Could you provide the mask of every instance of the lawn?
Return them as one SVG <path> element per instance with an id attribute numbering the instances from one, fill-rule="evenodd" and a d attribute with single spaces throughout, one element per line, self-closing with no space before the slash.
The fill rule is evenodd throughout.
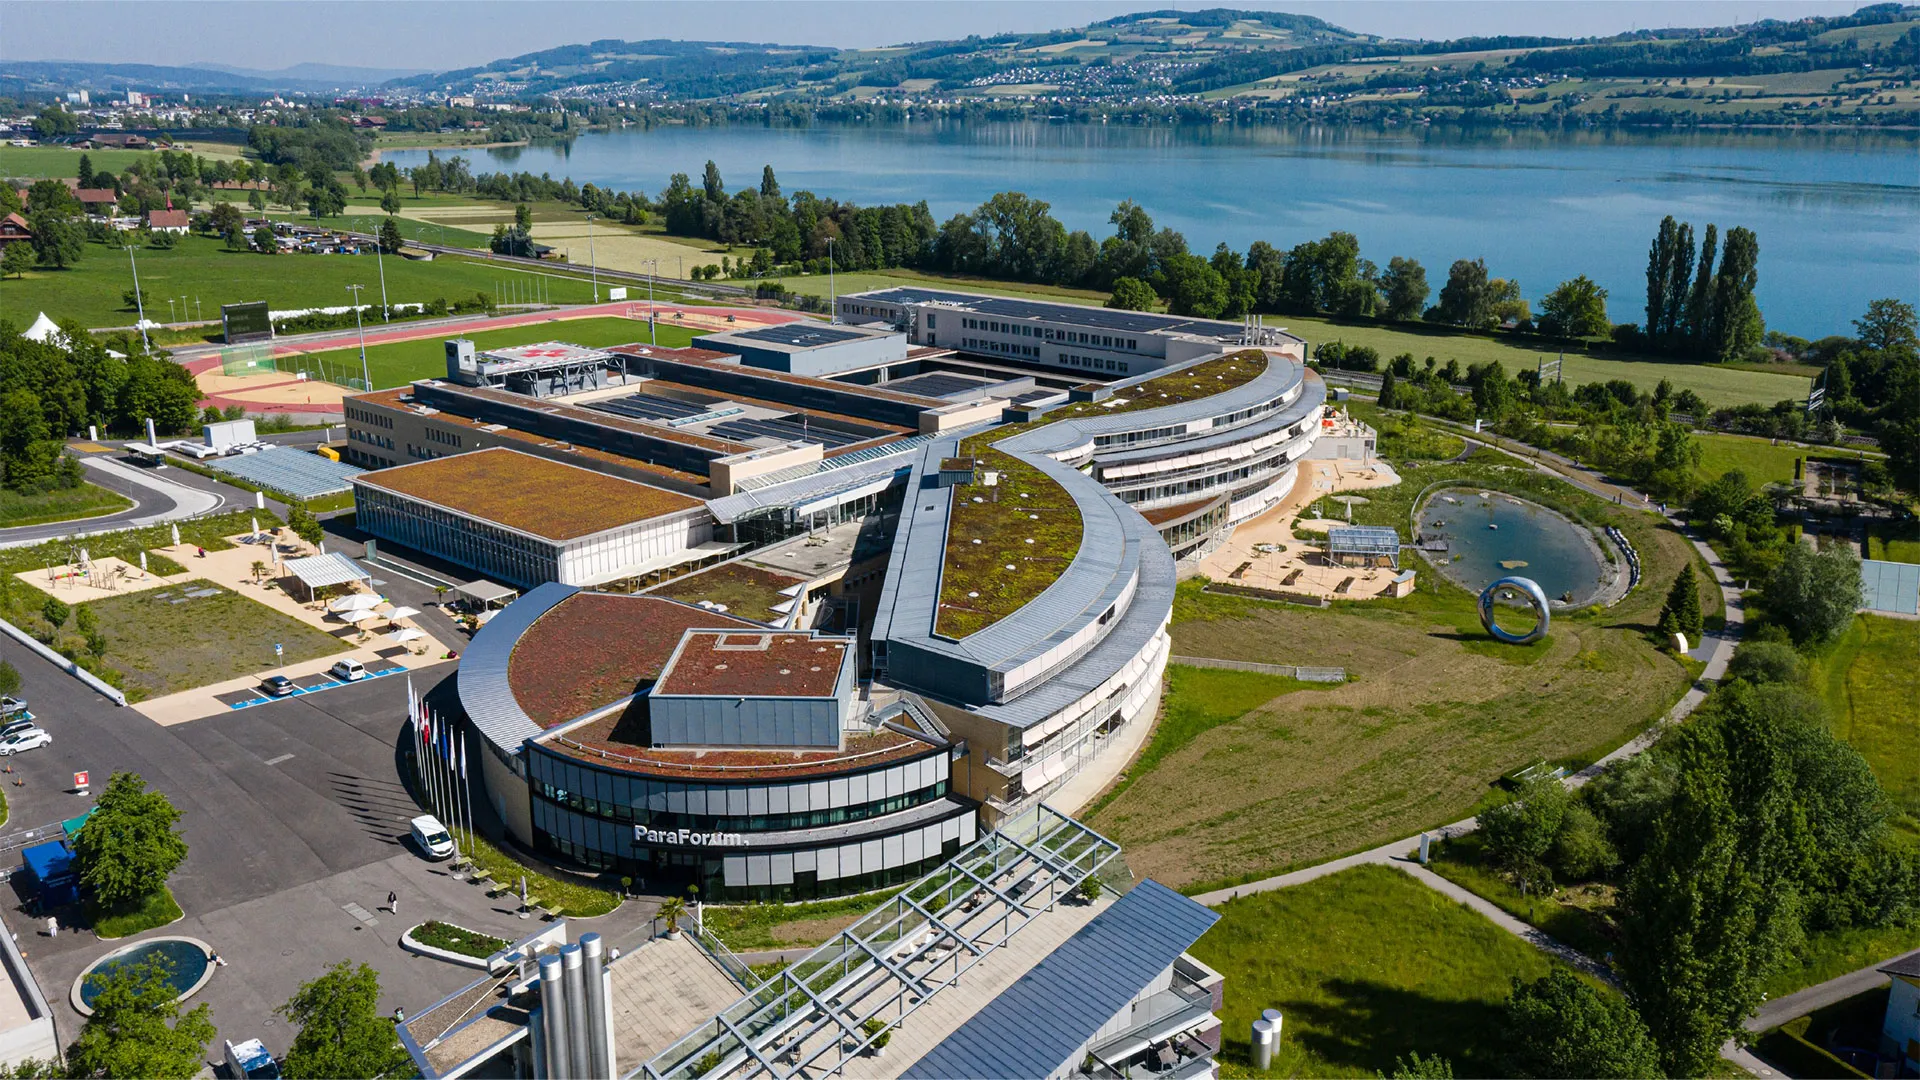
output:
<path id="1" fill-rule="evenodd" d="M 607 914 L 619 906 L 621 898 L 616 892 L 594 886 L 560 880 L 530 869 L 506 852 L 478 836 L 468 836 L 464 852 L 479 867 L 491 873 L 493 880 L 513 888 L 516 900 L 519 880 L 524 876 L 529 897 L 551 907 L 559 906 L 566 917 L 585 919 Z"/>
<path id="2" fill-rule="evenodd" d="M 129 700 L 156 697 L 255 673 L 269 667 L 319 658 L 349 649 L 346 642 L 283 613 L 204 580 L 198 579 L 89 603 L 108 644 L 103 663 L 122 677 Z M 272 647 L 278 642 L 285 654 L 276 658 Z M 211 595 L 189 596 L 210 589 Z"/>
<path id="3" fill-rule="evenodd" d="M 88 918 L 97 936 L 102 939 L 124 938 L 154 928 L 164 926 L 183 917 L 183 912 L 169 890 L 164 885 L 160 890 L 138 901 L 109 910 L 101 910 L 89 903 Z"/>
<path id="4" fill-rule="evenodd" d="M 1811 668 L 1815 686 L 1823 694 L 1833 714 L 1836 733 L 1864 756 L 1896 806 L 1910 815 L 1920 815 L 1920 663 L 1920 622 L 1870 614 L 1857 616 L 1846 632 L 1817 658 Z"/>
<path id="5" fill-rule="evenodd" d="M 1256 662 L 1344 667 L 1356 681 L 1308 694 L 1284 694 L 1217 725 L 1208 720 L 1190 739 L 1130 773 L 1131 783 L 1088 816 L 1090 824 L 1126 846 L 1134 870 L 1188 890 L 1249 880 L 1365 848 L 1470 815 L 1502 773 L 1543 759 L 1576 766 L 1593 760 L 1655 722 L 1688 685 L 1688 671 L 1655 646 L 1652 631 L 1670 577 L 1695 553 L 1680 535 L 1645 514 L 1617 508 L 1526 470 L 1489 468 L 1478 462 L 1416 469 L 1402 486 L 1368 491 L 1373 502 L 1355 508 L 1356 522 L 1404 525 L 1414 493 L 1438 479 L 1499 488 L 1558 504 L 1596 524 L 1618 523 L 1640 551 L 1648 583 L 1600 614 L 1559 613 L 1546 640 L 1523 649 L 1495 644 L 1480 627 L 1473 597 L 1423 566 L 1418 590 L 1407 599 L 1339 602 L 1325 611 L 1209 594 L 1196 581 L 1182 584 L 1174 608 L 1174 653 Z M 1185 684 L 1174 678 L 1163 700 L 1164 717 L 1239 708 L 1237 701 L 1189 703 Z"/>
<path id="6" fill-rule="evenodd" d="M 1351 399 L 1344 405 L 1353 417 L 1375 428 L 1378 435 L 1376 450 L 1380 456 L 1396 463 L 1408 461 L 1447 460 L 1461 454 L 1467 448 L 1465 439 L 1413 413 L 1401 412 L 1388 413 L 1369 400 Z"/>
<path id="7" fill-rule="evenodd" d="M 407 934 L 415 943 L 478 959 L 484 959 L 509 946 L 511 942 L 449 923 L 431 920 L 411 928 Z"/>
<path id="8" fill-rule="evenodd" d="M 898 889 L 828 900 L 791 904 L 760 903 L 736 905 L 706 905 L 703 911 L 704 926 L 735 952 L 762 951 L 815 946 L 849 926 L 896 894 Z"/>
<path id="9" fill-rule="evenodd" d="M 189 234 L 170 250 L 143 248 L 135 254 L 147 317 L 160 322 L 218 318 L 220 304 L 264 300 L 275 310 L 344 305 L 351 300 L 348 283 L 365 285 L 364 302 L 380 303 L 380 267 L 372 256 L 306 255 L 271 255 L 228 251 L 222 241 Z M 22 279 L 8 279 L 0 290 L 0 316 L 24 329 L 42 310 L 57 322 L 75 318 L 88 327 L 131 326 L 138 317 L 122 296 L 133 284 L 127 253 L 98 244 L 87 244 L 81 261 L 68 270 L 29 270 Z M 462 257 L 442 257 L 429 262 L 396 257 L 383 259 L 388 301 L 396 304 L 471 297 L 479 292 L 500 293 L 504 280 L 534 280 L 541 274 Z M 586 303 L 592 299 L 588 279 L 545 271 L 545 297 L 556 303 Z"/>
<path id="10" fill-rule="evenodd" d="M 53 490 L 35 495 L 24 495 L 0 489 L 0 528 L 30 525 L 107 515 L 121 511 L 134 504 L 126 497 L 90 483 L 83 483 L 74 488 Z"/>
<path id="11" fill-rule="evenodd" d="M 600 347 L 648 342 L 649 332 L 646 322 L 610 316 L 557 320 L 467 335 L 475 344 L 478 351 L 555 340 L 590 347 Z M 447 375 L 443 338 L 435 337 L 368 346 L 367 363 L 375 388 L 403 385 L 417 379 Z M 280 371 L 346 372 L 357 378 L 360 368 L 358 347 L 278 357 Z M 657 343 L 665 348 L 691 345 L 694 331 L 662 319 L 657 329 Z"/>
<path id="12" fill-rule="evenodd" d="M 1223 1065 L 1235 1075 L 1250 1075 L 1248 1027 L 1264 1008 L 1277 1008 L 1284 1018 L 1282 1045 L 1267 1076 L 1371 1077 L 1392 1071 L 1397 1059 L 1413 1052 L 1449 1058 L 1458 1077 L 1499 1075 L 1500 1013 L 1515 977 L 1530 981 L 1548 974 L 1552 962 L 1533 947 L 1399 871 L 1387 867 L 1363 866 L 1298 886 L 1236 899 L 1222 906 L 1223 917 L 1191 951 L 1225 976 Z"/>
<path id="13" fill-rule="evenodd" d="M 1702 461 L 1696 472 L 1703 480 L 1712 480 L 1732 470 L 1742 471 L 1756 488 L 1772 482 L 1791 482 L 1794 478 L 1795 461 L 1799 459 L 1814 458 L 1847 461 L 1852 457 L 1837 452 L 1787 444 L 1777 444 L 1762 438 L 1738 435 L 1701 433 L 1695 436 L 1702 449 Z"/>
<path id="14" fill-rule="evenodd" d="M 80 156 L 84 153 L 95 171 L 119 174 L 136 161 L 156 158 L 154 152 L 134 150 L 103 150 L 77 151 L 71 148 L 50 146 L 24 147 L 0 145 L 0 176 L 27 179 L 77 177 Z M 222 143 L 184 144 L 196 155 L 211 160 L 223 159 L 236 160 L 242 156 L 239 145 Z"/>
<path id="15" fill-rule="evenodd" d="M 1911 526 L 1903 527 L 1888 523 L 1869 524 L 1868 557 L 1878 560 L 1912 563 L 1920 563 L 1920 531 Z"/>

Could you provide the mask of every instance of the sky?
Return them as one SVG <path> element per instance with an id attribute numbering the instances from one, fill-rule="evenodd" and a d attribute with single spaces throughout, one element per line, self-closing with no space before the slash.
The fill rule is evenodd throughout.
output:
<path id="1" fill-rule="evenodd" d="M 558 46 L 611 38 L 733 40 L 854 47 L 1071 27 L 1132 11 L 1227 6 L 1311 14 L 1356 31 L 1415 40 L 1498 34 L 1581 36 L 1672 26 L 1725 26 L 1759 19 L 1846 14 L 1867 0 L 1310 0 L 1282 3 L 1259 0 L 1142 0 L 647 0 L 373 0 L 366 2 L 319 0 L 0 0 L 0 60 L 70 60 L 180 65 L 203 62 L 270 71 L 303 63 L 398 69 L 449 70 Z"/>

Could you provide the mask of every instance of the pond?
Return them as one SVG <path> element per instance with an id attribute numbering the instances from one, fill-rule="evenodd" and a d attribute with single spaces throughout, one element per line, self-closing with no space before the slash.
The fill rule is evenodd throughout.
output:
<path id="1" fill-rule="evenodd" d="M 1537 581 L 1549 599 L 1579 606 L 1597 595 L 1606 568 L 1595 539 L 1589 531 L 1547 508 L 1500 492 L 1450 488 L 1431 493 L 1417 517 L 1421 540 L 1444 539 L 1450 548 L 1446 553 L 1427 552 L 1447 577 L 1477 593 L 1498 578 L 1514 574 Z"/>
<path id="2" fill-rule="evenodd" d="M 73 994 L 76 1006 L 83 1014 L 91 1015 L 91 1006 L 100 993 L 104 980 L 95 980 L 93 976 L 106 976 L 123 967 L 141 964 L 159 958 L 168 963 L 170 970 L 165 982 L 176 991 L 176 1000 L 181 1000 L 198 991 L 211 974 L 211 952 L 204 943 L 184 937 L 162 937 L 148 940 L 111 952 L 83 971 L 76 981 Z"/>

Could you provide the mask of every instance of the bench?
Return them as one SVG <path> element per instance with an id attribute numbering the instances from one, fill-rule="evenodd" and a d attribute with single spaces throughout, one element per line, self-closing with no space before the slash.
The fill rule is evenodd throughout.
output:
<path id="1" fill-rule="evenodd" d="M 490 899 L 499 897 L 513 891 L 513 887 L 507 882 L 487 882 L 487 895 Z"/>
<path id="2" fill-rule="evenodd" d="M 487 870 L 483 868 L 476 868 L 470 872 L 470 879 L 477 883 L 490 882 L 493 878 L 492 874 Z"/>
<path id="3" fill-rule="evenodd" d="M 530 905 L 540 913 L 543 919 L 550 921 L 560 918 L 564 911 L 564 906 L 556 904 L 551 906 L 539 904 Z"/>

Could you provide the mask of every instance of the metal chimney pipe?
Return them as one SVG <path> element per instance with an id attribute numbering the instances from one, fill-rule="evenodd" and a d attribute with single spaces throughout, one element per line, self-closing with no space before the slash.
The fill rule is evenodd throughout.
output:
<path id="1" fill-rule="evenodd" d="M 584 961 L 585 1005 L 590 1058 L 593 1077 L 613 1077 L 613 1056 L 608 1017 L 608 983 L 610 976 L 606 966 L 604 941 L 598 933 L 588 932 L 579 939 Z"/>
<path id="2" fill-rule="evenodd" d="M 155 432 L 155 425 L 153 419 L 150 417 L 145 420 L 146 431 L 148 436 L 148 446 L 157 446 L 157 436 Z"/>
<path id="3" fill-rule="evenodd" d="M 570 1058 L 571 1048 L 567 1030 L 568 1025 L 567 1004 L 565 999 L 563 963 L 559 956 L 548 955 L 541 958 L 539 965 L 542 1026 L 546 1055 L 546 1066 L 540 1080 L 572 1080 L 579 1075 L 574 1069 Z"/>
<path id="4" fill-rule="evenodd" d="M 1251 1023 L 1251 1057 L 1253 1070 L 1261 1072 L 1271 1069 L 1275 1040 L 1272 1022 L 1264 1019 L 1257 1019 Z"/>
<path id="5" fill-rule="evenodd" d="M 599 1080 L 599 1074 L 591 1072 L 591 1055 L 589 1043 L 583 956 L 579 944 L 567 944 L 559 950 L 563 966 L 567 1013 L 565 1035 L 568 1041 L 568 1053 L 574 1071 L 568 1076 L 578 1078 L 592 1077 Z"/>

